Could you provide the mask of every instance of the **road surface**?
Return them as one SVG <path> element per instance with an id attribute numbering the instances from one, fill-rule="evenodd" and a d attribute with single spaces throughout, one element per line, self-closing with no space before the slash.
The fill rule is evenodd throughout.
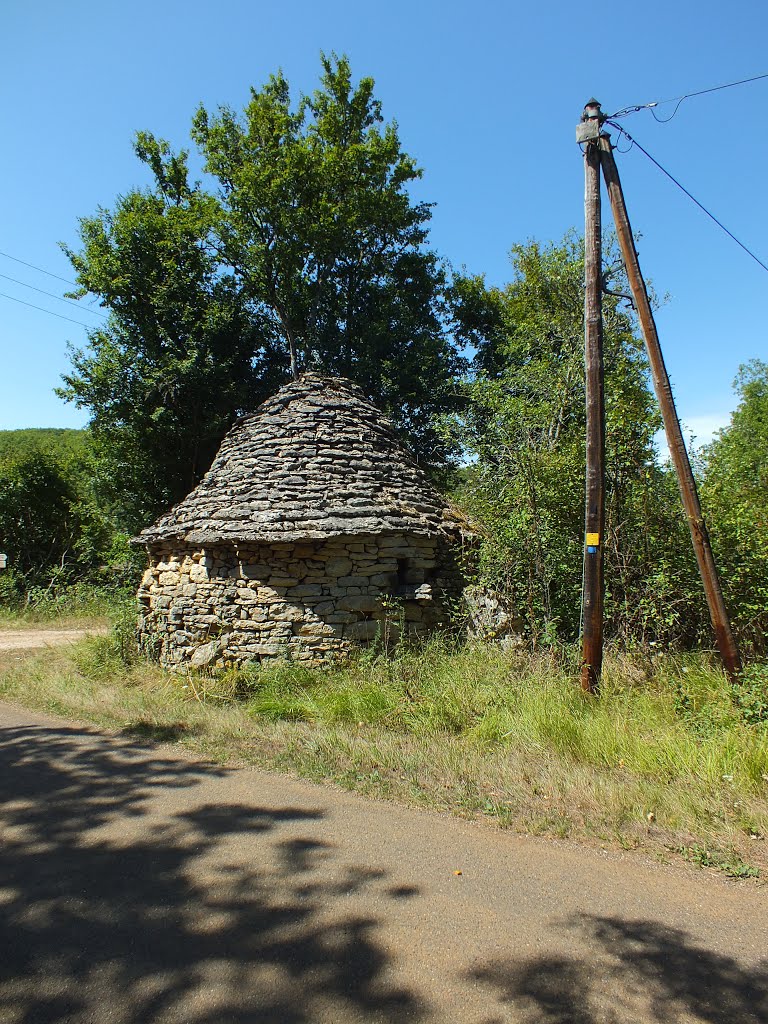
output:
<path id="1" fill-rule="evenodd" d="M 127 733 L 118 737 L 0 704 L 0 1019 L 5 1024 L 155 1024 L 346 1024 L 350 1022 L 456 1022 L 460 1024 L 637 1024 L 648 1022 L 768 1023 L 768 900 L 764 890 L 692 869 L 660 866 L 632 856 L 514 835 L 253 770 L 214 767 Z"/>
<path id="2" fill-rule="evenodd" d="M 0 629 L 0 652 L 7 651 L 30 650 L 72 644 L 86 636 L 95 635 L 102 635 L 107 632 L 107 627 L 92 627 L 94 628 L 39 629 L 29 628 L 20 630 Z"/>

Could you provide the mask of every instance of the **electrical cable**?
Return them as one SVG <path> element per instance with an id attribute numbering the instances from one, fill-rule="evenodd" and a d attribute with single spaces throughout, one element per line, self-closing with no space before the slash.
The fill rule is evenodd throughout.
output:
<path id="1" fill-rule="evenodd" d="M 32 308 L 49 314 L 78 325 L 89 330 L 92 326 L 82 322 L 36 305 L 14 297 L 0 291 L 0 297 L 11 300 Z"/>
<path id="2" fill-rule="evenodd" d="M 666 118 L 662 118 L 657 115 L 653 107 L 649 105 L 648 109 L 656 121 L 661 124 L 665 124 L 671 121 L 676 115 L 682 102 L 687 97 L 682 97 L 677 103 L 671 115 Z"/>
<path id="3" fill-rule="evenodd" d="M 677 103 L 675 109 L 670 117 L 665 119 L 655 118 L 661 123 L 665 123 L 673 118 L 684 100 L 761 80 L 768 79 L 768 72 L 756 76 L 688 93 L 668 99 L 656 101 L 644 104 L 625 107 L 610 116 L 611 119 L 623 117 L 649 108 L 653 114 L 653 108 L 670 103 Z"/>
<path id="4" fill-rule="evenodd" d="M 103 319 L 107 319 L 106 315 L 99 311 L 82 306 L 77 301 L 60 296 L 4 274 L 0 274 L 0 278 L 10 281 L 55 299 L 59 301 L 68 303 L 85 312 L 102 317 Z"/>
<path id="5" fill-rule="evenodd" d="M 605 122 L 615 128 L 624 135 L 667 177 L 686 195 L 719 227 L 757 263 L 761 268 L 768 272 L 768 265 L 764 262 L 750 249 L 742 242 L 709 210 L 700 202 L 636 140 L 621 126 L 617 123 L 609 120 Z"/>
<path id="6" fill-rule="evenodd" d="M 74 287 L 81 287 L 77 283 L 32 264 L 20 259 L 0 250 L 0 256 L 4 257 L 9 259 L 61 281 Z"/>

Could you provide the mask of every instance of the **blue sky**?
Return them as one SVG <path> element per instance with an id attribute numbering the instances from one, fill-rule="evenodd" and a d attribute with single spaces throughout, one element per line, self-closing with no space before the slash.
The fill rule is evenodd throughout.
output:
<path id="1" fill-rule="evenodd" d="M 531 4 L 413 0 L 373 4 L 360 0 L 232 1 L 220 7 L 197 0 L 123 3 L 86 1 L 22 3 L 7 4 L 0 44 L 4 141 L 0 202 L 0 251 L 68 278 L 72 270 L 56 243 L 77 244 L 77 221 L 144 180 L 130 146 L 134 131 L 145 128 L 181 147 L 197 104 L 243 106 L 251 84 L 258 85 L 281 66 L 296 93 L 316 87 L 321 50 L 347 53 L 356 75 L 373 75 L 386 117 L 398 120 L 404 147 L 426 171 L 417 196 L 435 203 L 431 245 L 452 263 L 501 284 L 509 278 L 508 249 L 516 241 L 557 239 L 583 221 L 583 169 L 573 132 L 585 101 L 594 94 L 608 111 L 768 72 L 768 6 L 760 2 L 650 1 L 642 5 L 562 2 Z M 657 316 L 660 334 L 682 417 L 701 441 L 726 420 L 734 402 L 730 384 L 741 362 L 768 354 L 764 311 L 767 274 L 725 237 L 635 149 L 618 159 L 644 272 L 669 299 Z M 627 129 L 768 263 L 767 80 L 684 102 L 672 123 L 658 125 L 646 111 L 625 120 Z M 68 365 L 66 344 L 83 345 L 85 329 L 0 296 L 1 427 L 82 426 L 88 415 L 56 399 L 53 390 Z M 0 255 L 0 291 L 89 324 L 99 318 L 7 280 L 9 276 L 60 295 L 66 286 Z"/>

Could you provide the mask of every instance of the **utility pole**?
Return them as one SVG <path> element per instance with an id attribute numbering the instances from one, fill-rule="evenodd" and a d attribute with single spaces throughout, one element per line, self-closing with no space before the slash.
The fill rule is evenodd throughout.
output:
<path id="1" fill-rule="evenodd" d="M 644 280 L 641 272 L 617 167 L 613 155 L 609 136 L 601 132 L 596 146 L 598 150 L 608 192 L 622 255 L 647 349 L 655 392 L 661 409 L 669 451 L 675 470 L 707 599 L 712 624 L 723 663 L 732 681 L 737 681 L 741 668 L 739 653 L 729 622 L 711 546 L 675 405 Z"/>
<path id="2" fill-rule="evenodd" d="M 592 98 L 585 106 L 580 127 L 585 135 L 585 357 L 586 395 L 586 464 L 582 658 L 580 679 L 583 690 L 593 693 L 598 689 L 602 665 L 603 643 L 604 573 L 603 553 L 605 466 L 605 424 L 603 367 L 602 279 L 600 169 L 601 160 L 600 131 L 602 120 L 599 103 Z"/>

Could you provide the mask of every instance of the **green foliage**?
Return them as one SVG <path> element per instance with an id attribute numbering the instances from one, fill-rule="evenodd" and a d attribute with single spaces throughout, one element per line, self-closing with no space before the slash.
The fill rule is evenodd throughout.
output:
<path id="1" fill-rule="evenodd" d="M 578 634 L 583 543 L 585 432 L 583 342 L 583 244 L 568 235 L 562 242 L 543 246 L 535 242 L 512 247 L 513 281 L 504 288 L 487 288 L 481 278 L 456 278 L 452 305 L 459 335 L 476 349 L 475 378 L 469 386 L 470 409 L 458 428 L 463 447 L 476 458 L 460 493 L 464 503 L 487 530 L 482 566 L 488 580 L 514 595 L 534 637 L 550 643 L 557 636 L 569 639 Z M 672 477 L 656 464 L 653 438 L 660 421 L 648 382 L 645 356 L 632 321 L 618 297 L 609 293 L 604 300 L 607 489 L 605 538 L 607 632 L 627 642 L 661 643 L 696 639 L 702 620 L 693 583 L 695 570 Z"/>
<path id="2" fill-rule="evenodd" d="M 56 460 L 70 463 L 81 458 L 88 446 L 88 431 L 66 428 L 27 428 L 12 430 L 0 430 L 0 463 L 16 460 L 24 453 L 43 450 L 54 456 Z"/>
<path id="3" fill-rule="evenodd" d="M 741 879 L 750 878 L 756 878 L 760 876 L 760 869 L 746 864 L 737 854 L 722 852 L 695 844 L 691 846 L 682 846 L 678 848 L 678 852 L 687 860 L 701 867 L 712 867 L 721 871 L 729 877 Z"/>
<path id="4" fill-rule="evenodd" d="M 757 725 L 763 723 L 768 723 L 768 664 L 755 663 L 747 666 L 743 671 L 738 683 L 733 684 L 733 698 L 745 722 L 751 725 Z"/>
<path id="5" fill-rule="evenodd" d="M 0 549 L 8 555 L 8 568 L 0 573 L 0 605 L 6 613 L 41 619 L 77 614 L 98 614 L 117 589 L 133 585 L 136 573 L 136 555 L 128 549 L 126 536 L 117 532 L 93 492 L 91 481 L 91 455 L 87 433 L 80 431 L 29 430 L 0 433 Z"/>
<path id="6" fill-rule="evenodd" d="M 760 654 L 768 653 L 768 364 L 757 359 L 741 367 L 734 385 L 740 400 L 729 424 L 702 453 L 702 502 L 709 526 L 714 551 L 722 574 L 726 602 L 743 647 Z"/>
<path id="7" fill-rule="evenodd" d="M 81 641 L 72 649 L 72 658 L 77 669 L 86 678 L 96 680 L 108 680 L 123 674 L 137 663 L 139 655 L 136 636 L 137 608 L 134 595 L 123 594 L 113 601 L 109 609 L 110 629 L 108 635 L 88 636 Z"/>
<path id="8" fill-rule="evenodd" d="M 215 697 L 225 694 L 245 701 L 249 714 L 266 721 L 307 722 L 316 726 L 347 726 L 416 737 L 457 736 L 485 749 L 534 749 L 569 765 L 639 775 L 664 784 L 695 784 L 713 791 L 725 789 L 743 797 L 764 792 L 768 771 L 768 734 L 763 723 L 749 721 L 724 675 L 701 657 L 661 660 L 649 675 L 628 660 L 607 659 L 599 702 L 574 686 L 570 664 L 564 668 L 559 657 L 510 656 L 486 645 L 462 647 L 436 636 L 427 643 L 395 657 L 363 658 L 335 669 L 319 671 L 288 662 L 263 668 L 247 668 L 224 674 L 210 685 Z"/>
<path id="9" fill-rule="evenodd" d="M 88 349 L 72 353 L 72 368 L 60 393 L 91 412 L 99 492 L 107 497 L 126 528 L 135 530 L 189 491 L 209 465 L 222 438 L 237 416 L 254 408 L 297 368 L 317 368 L 351 377 L 387 409 L 421 455 L 437 462 L 445 453 L 434 423 L 436 415 L 454 403 L 450 383 L 459 361 L 439 318 L 443 275 L 435 255 L 426 249 L 429 204 L 412 202 L 407 187 L 422 173 L 401 149 L 395 123 L 384 125 L 371 78 L 353 85 L 347 59 L 323 57 L 321 89 L 292 105 L 287 82 L 280 73 L 252 93 L 242 118 L 224 108 L 213 116 L 201 108 L 195 116 L 192 134 L 218 192 L 215 196 L 189 178 L 186 150 L 174 154 L 167 143 L 143 131 L 136 136 L 135 152 L 152 174 L 152 187 L 121 196 L 113 208 L 80 220 L 81 251 L 67 251 L 83 293 L 95 294 L 111 313 L 107 326 L 90 333 Z"/>
<path id="10" fill-rule="evenodd" d="M 51 453 L 32 447 L 0 463 L 0 542 L 9 558 L 9 566 L 17 589 L 24 590 L 35 587 L 53 587 L 73 579 L 81 568 L 93 566 L 96 554 L 107 539 L 108 527 L 95 508 L 77 490 L 75 472 Z"/>
<path id="11" fill-rule="evenodd" d="M 188 179 L 185 153 L 172 155 L 167 144 L 139 132 L 134 150 L 155 176 L 152 190 L 135 190 L 118 199 L 113 211 L 99 210 L 96 216 L 80 220 L 81 252 L 68 251 L 83 293 L 97 294 L 111 313 L 107 326 L 90 332 L 88 349 L 71 353 L 72 367 L 59 394 L 90 410 L 97 486 L 128 530 L 134 531 L 187 492 L 207 468 L 223 436 L 237 414 L 257 404 L 271 389 L 260 329 L 232 275 L 225 273 L 207 239 L 216 213 L 216 202 Z"/>

